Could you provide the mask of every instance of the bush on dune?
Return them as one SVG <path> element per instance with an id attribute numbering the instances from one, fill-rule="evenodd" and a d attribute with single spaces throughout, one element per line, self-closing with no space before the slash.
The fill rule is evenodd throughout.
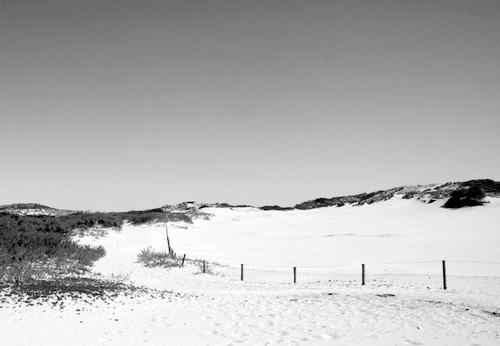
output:
<path id="1" fill-rule="evenodd" d="M 124 220 L 129 222 L 134 225 L 148 224 L 149 223 L 165 221 L 165 213 L 160 209 L 150 209 L 152 210 L 136 211 L 131 211 L 119 213 L 114 214 Z"/>
<path id="2" fill-rule="evenodd" d="M 482 200 L 485 198 L 485 194 L 481 187 L 477 185 L 473 185 L 466 189 L 459 189 L 454 191 L 450 194 L 450 198 L 446 201 L 442 208 L 456 209 L 464 207 L 470 207 L 483 205 L 485 202 Z"/>
<path id="3" fill-rule="evenodd" d="M 58 266 L 69 271 L 77 266 L 81 269 L 82 267 L 89 266 L 95 261 L 104 255 L 104 248 L 100 247 L 97 248 L 79 245 L 70 239 L 70 228 L 55 217 L 49 216 L 21 216 L 13 214 L 0 214 L 0 280 L 19 282 L 37 275 L 44 275 L 48 273 L 46 264 L 51 262 L 60 264 L 64 261 L 65 266 Z"/>
<path id="4" fill-rule="evenodd" d="M 126 221 L 134 225 L 139 225 L 157 222 L 163 222 L 167 221 L 172 222 L 182 222 L 191 223 L 192 221 L 188 215 L 181 213 L 169 212 L 165 212 L 160 208 L 147 210 L 137 211 L 98 213 L 76 213 L 57 217 L 57 221 L 66 228 L 70 230 L 77 229 L 85 230 L 93 227 L 114 228 L 121 228 L 122 224 Z"/>
<path id="5" fill-rule="evenodd" d="M 118 228 L 122 226 L 123 221 L 121 217 L 112 213 L 76 213 L 57 217 L 57 221 L 66 228 L 70 230 L 77 229 L 86 229 L 97 226 L 109 228 Z"/>
<path id="6" fill-rule="evenodd" d="M 151 223 L 158 222 L 181 222 L 192 223 L 191 219 L 188 215 L 181 213 L 170 212 L 166 212 L 159 208 L 155 209 L 140 211 L 131 211 L 113 214 L 123 219 L 122 220 L 127 221 L 134 225 L 138 225 Z"/>

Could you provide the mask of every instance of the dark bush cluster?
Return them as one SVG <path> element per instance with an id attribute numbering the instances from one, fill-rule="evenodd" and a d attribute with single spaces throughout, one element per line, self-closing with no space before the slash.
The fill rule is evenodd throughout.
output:
<path id="1" fill-rule="evenodd" d="M 485 194 L 481 187 L 477 185 L 472 185 L 469 187 L 464 189 L 464 188 L 453 191 L 450 195 L 450 197 L 442 207 L 447 208 L 455 209 L 465 207 L 479 206 L 484 204 L 483 200 L 485 196 Z"/>
<path id="2" fill-rule="evenodd" d="M 184 222 L 191 223 L 192 221 L 190 217 L 184 213 L 166 212 L 159 208 L 158 209 L 154 209 L 139 211 L 116 212 L 102 213 L 76 213 L 57 217 L 58 222 L 69 230 L 78 229 L 87 229 L 98 226 L 108 228 L 120 228 L 125 221 L 129 222 L 134 225 L 138 225 L 156 222 L 170 221 L 171 222 Z"/>
<path id="3" fill-rule="evenodd" d="M 112 214 L 120 218 L 124 221 L 127 221 L 134 225 L 145 224 L 155 222 L 162 222 L 166 221 L 173 222 L 182 222 L 191 223 L 192 221 L 190 217 L 184 213 L 170 212 L 164 212 L 162 209 L 158 208 L 157 209 L 153 209 L 141 211 L 132 211 L 117 213 Z"/>
<path id="4" fill-rule="evenodd" d="M 155 222 L 160 221 L 165 221 L 165 214 L 160 208 L 154 209 L 139 211 L 130 211 L 112 214 L 120 218 L 121 220 L 130 222 L 132 224 L 137 225 Z"/>
<path id="5" fill-rule="evenodd" d="M 75 213 L 71 214 L 57 217 L 57 221 L 62 225 L 69 230 L 78 229 L 86 229 L 97 226 L 106 227 L 110 228 L 111 227 L 118 228 L 122 226 L 123 221 L 120 215 L 115 214 L 111 213 Z"/>
<path id="6" fill-rule="evenodd" d="M 75 213 L 67 215 L 55 217 L 55 222 L 68 230 L 81 229 L 85 230 L 93 227 L 116 228 L 120 228 L 125 221 L 129 222 L 134 225 L 138 225 L 156 222 L 170 221 L 177 222 L 191 222 L 191 218 L 187 215 L 182 213 L 166 212 L 159 208 L 157 209 L 153 209 L 141 211 L 114 212 L 104 213 L 100 212 L 94 213 Z"/>
<path id="7" fill-rule="evenodd" d="M 22 216 L 6 213 L 0 213 L 0 279 L 13 280 L 17 282 L 23 279 L 31 277 L 33 269 L 39 264 L 52 260 L 58 263 L 64 262 L 80 266 L 88 266 L 104 255 L 104 248 L 85 246 L 78 244 L 70 239 L 71 228 L 59 218 L 50 216 Z"/>

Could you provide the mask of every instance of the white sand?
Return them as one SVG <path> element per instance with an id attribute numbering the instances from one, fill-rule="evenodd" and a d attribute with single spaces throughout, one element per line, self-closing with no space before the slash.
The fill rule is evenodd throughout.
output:
<path id="1" fill-rule="evenodd" d="M 500 235 L 499 231 L 500 217 L 500 199 L 491 199 L 488 205 L 478 208 L 451 210 L 441 208 L 442 200 L 429 205 L 418 201 L 395 198 L 371 205 L 322 208 L 305 211 L 262 211 L 255 209 L 205 209 L 215 216 L 209 221 L 200 220 L 186 230 L 181 228 L 169 227 L 173 246 L 178 252 L 223 263 L 241 263 L 265 266 L 304 267 L 337 266 L 354 266 L 358 268 L 361 263 L 409 262 L 433 260 L 437 263 L 387 267 L 381 266 L 371 266 L 370 270 L 418 273 L 440 273 L 440 259 L 500 262 Z M 481 265 L 477 263 L 455 263 L 449 262 L 449 272 L 458 275 L 490 275 L 500 276 L 500 265 Z"/>
<path id="2" fill-rule="evenodd" d="M 55 309 L 46 304 L 39 306 L 0 304 L 0 345 L 124 345 L 143 344 L 166 345 L 270 345 L 274 344 L 349 345 L 500 345 L 500 317 L 491 313 L 500 311 L 500 289 L 499 266 L 492 264 L 449 262 L 449 291 L 441 290 L 440 259 L 470 260 L 486 262 L 500 262 L 498 227 L 500 204 L 497 199 L 485 207 L 451 211 L 418 202 L 395 199 L 363 207 L 326 208 L 308 211 L 267 212 L 250 209 L 210 209 L 214 216 L 210 221 L 197 221 L 188 227 L 170 225 L 169 231 L 174 248 L 191 256 L 231 264 L 227 266 L 208 265 L 213 274 L 201 274 L 198 266 L 189 262 L 185 268 L 164 269 L 144 267 L 135 261 L 139 251 L 147 246 L 166 249 L 164 225 L 134 226 L 126 225 L 121 232 L 112 231 L 102 239 L 82 238 L 83 243 L 103 244 L 108 255 L 96 263 L 94 270 L 106 276 L 120 275 L 139 285 L 176 292 L 163 299 L 145 296 L 140 298 L 121 297 L 108 304 L 68 300 L 64 309 Z M 360 286 L 359 263 L 424 261 L 435 260 L 435 262 L 398 265 L 367 265 L 367 286 Z M 238 263 L 246 263 L 245 282 L 240 282 Z M 292 265 L 298 266 L 298 284 L 292 284 Z M 348 268 L 310 268 L 341 265 Z"/>

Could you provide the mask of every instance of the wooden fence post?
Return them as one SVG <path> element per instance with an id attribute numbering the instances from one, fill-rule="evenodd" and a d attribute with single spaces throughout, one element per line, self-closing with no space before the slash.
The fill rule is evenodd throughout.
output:
<path id="1" fill-rule="evenodd" d="M 297 280 L 295 279 L 297 279 L 297 275 L 295 274 L 297 274 L 296 267 L 293 267 L 294 284 L 296 284 Z"/>
<path id="2" fill-rule="evenodd" d="M 365 285 L 365 264 L 362 264 L 362 285 Z"/>
<path id="3" fill-rule="evenodd" d="M 182 260 L 181 266 L 183 267 L 184 265 L 185 260 L 186 256 L 186 254 L 184 254 Z"/>
<path id="4" fill-rule="evenodd" d="M 442 267 L 443 283 L 443 289 L 446 290 L 447 290 L 447 286 L 446 269 L 446 265 L 445 260 L 442 260 Z"/>
<path id="5" fill-rule="evenodd" d="M 171 247 L 168 231 L 167 223 L 165 220 L 165 228 L 166 232 L 167 242 L 168 252 L 170 256 L 171 253 Z"/>
<path id="6" fill-rule="evenodd" d="M 245 280 L 244 279 L 244 266 L 245 265 L 241 264 L 241 281 Z"/>
<path id="7" fill-rule="evenodd" d="M 206 264 L 204 259 L 203 262 L 203 273 L 206 273 Z"/>

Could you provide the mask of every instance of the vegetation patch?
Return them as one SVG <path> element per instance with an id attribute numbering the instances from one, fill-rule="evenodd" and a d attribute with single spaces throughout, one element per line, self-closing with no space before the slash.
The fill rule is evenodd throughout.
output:
<path id="1" fill-rule="evenodd" d="M 80 245 L 70 239 L 70 228 L 66 223 L 60 222 L 59 218 L 48 216 L 22 216 L 6 213 L 0 213 L 0 281 L 11 281 L 17 284 L 35 277 L 40 277 L 70 273 L 81 272 L 105 255 L 104 247 L 95 247 Z"/>
<path id="2" fill-rule="evenodd" d="M 184 213 L 174 212 L 166 212 L 159 208 L 155 209 L 140 211 L 131 211 L 119 213 L 113 213 L 111 214 L 121 219 L 122 221 L 125 220 L 129 222 L 134 225 L 146 224 L 156 222 L 179 222 L 192 223 L 192 219 Z"/>
<path id="3" fill-rule="evenodd" d="M 138 262 L 142 264 L 147 267 L 160 267 L 165 268 L 180 267 L 182 259 L 176 257 L 175 253 L 170 253 L 162 251 L 156 251 L 149 247 L 144 249 L 139 253 L 137 258 Z"/>
<path id="4" fill-rule="evenodd" d="M 468 207 L 479 206 L 484 204 L 483 200 L 486 196 L 482 188 L 478 185 L 471 185 L 470 187 L 455 190 L 450 194 L 450 198 L 447 200 L 443 206 L 445 208 L 456 209 L 464 207 Z"/>
<path id="5" fill-rule="evenodd" d="M 99 226 L 105 228 L 120 228 L 123 223 L 123 219 L 120 215 L 111 213 L 91 213 L 80 212 L 62 216 L 54 217 L 55 221 L 59 223 L 63 227 L 68 230 L 79 229 L 86 229 Z"/>

